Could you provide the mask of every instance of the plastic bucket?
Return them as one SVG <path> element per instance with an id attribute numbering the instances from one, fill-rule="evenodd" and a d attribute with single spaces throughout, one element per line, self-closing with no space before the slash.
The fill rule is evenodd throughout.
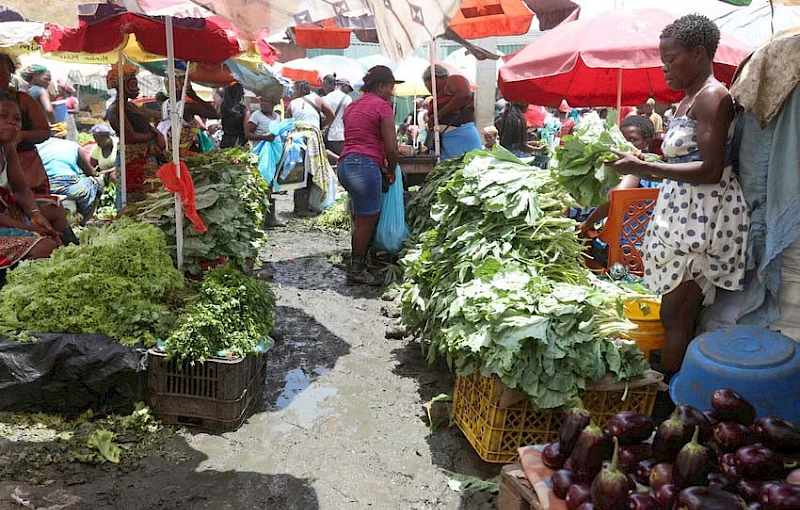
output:
<path id="1" fill-rule="evenodd" d="M 55 118 L 55 123 L 59 123 L 64 122 L 68 119 L 68 111 L 66 103 L 66 99 L 61 101 L 55 101 L 50 104 L 52 104 Z"/>
<path id="2" fill-rule="evenodd" d="M 664 329 L 660 319 L 660 301 L 649 299 L 635 300 L 624 302 L 624 316 L 638 327 L 636 329 L 628 332 L 624 336 L 627 338 L 635 341 L 642 351 L 646 359 L 650 360 L 652 351 L 658 351 L 663 348 L 664 340 Z"/>

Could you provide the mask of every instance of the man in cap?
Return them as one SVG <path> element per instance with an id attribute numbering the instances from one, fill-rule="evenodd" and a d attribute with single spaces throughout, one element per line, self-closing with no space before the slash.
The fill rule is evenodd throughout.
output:
<path id="1" fill-rule="evenodd" d="M 339 78 L 335 83 L 335 87 L 326 94 L 322 99 L 323 103 L 334 113 L 333 120 L 323 130 L 325 145 L 328 150 L 337 156 L 328 158 L 333 165 L 336 159 L 340 156 L 344 148 L 345 134 L 343 119 L 344 110 L 352 101 L 348 91 L 352 91 L 352 87 L 347 79 Z"/>
<path id="2" fill-rule="evenodd" d="M 446 160 L 460 156 L 465 153 L 482 147 L 480 135 L 475 125 L 474 99 L 469 81 L 463 75 L 451 75 L 447 69 L 439 65 L 434 65 L 433 74 L 429 66 L 423 73 L 423 80 L 427 88 L 432 92 L 433 84 L 432 74 L 436 80 L 436 86 L 438 117 L 438 126 L 433 125 L 434 117 L 431 113 L 428 122 L 429 128 L 437 130 L 441 133 L 441 158 Z"/>

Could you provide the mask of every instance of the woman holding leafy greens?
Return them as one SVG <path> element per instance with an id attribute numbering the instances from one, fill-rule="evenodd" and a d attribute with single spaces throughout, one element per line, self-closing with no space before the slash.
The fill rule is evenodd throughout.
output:
<path id="1" fill-rule="evenodd" d="M 660 50 L 666 82 L 673 89 L 686 91 L 686 97 L 680 104 L 661 148 L 669 162 L 645 162 L 630 154 L 616 153 L 621 158 L 612 165 L 620 173 L 664 181 L 643 245 L 646 286 L 662 294 L 661 319 L 665 329 L 665 341 L 662 353 L 663 370 L 668 378 L 680 368 L 687 347 L 694 335 L 700 307 L 714 302 L 716 287 L 731 291 L 740 290 L 744 282 L 745 249 L 748 226 L 748 213 L 743 194 L 732 167 L 726 161 L 728 133 L 734 113 L 732 100 L 726 88 L 713 77 L 712 61 L 719 42 L 720 32 L 713 22 L 701 15 L 686 15 L 666 27 L 661 34 Z"/>

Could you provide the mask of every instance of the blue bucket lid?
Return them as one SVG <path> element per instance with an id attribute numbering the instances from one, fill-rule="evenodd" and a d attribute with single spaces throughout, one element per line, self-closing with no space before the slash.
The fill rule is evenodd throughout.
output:
<path id="1" fill-rule="evenodd" d="M 774 367 L 789 363 L 794 358 L 796 346 L 792 340 L 776 332 L 763 328 L 748 326 L 735 326 L 722 329 L 700 336 L 697 340 L 699 351 L 707 358 L 717 363 L 733 367 L 747 369 L 762 369 Z"/>

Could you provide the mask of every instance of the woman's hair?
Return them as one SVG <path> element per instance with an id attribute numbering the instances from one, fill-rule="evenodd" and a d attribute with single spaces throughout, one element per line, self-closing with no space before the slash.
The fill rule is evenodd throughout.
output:
<path id="1" fill-rule="evenodd" d="M 655 134 L 653 123 L 649 118 L 643 115 L 632 115 L 623 120 L 621 127 L 622 128 L 632 127 L 638 131 L 640 135 L 645 140 L 654 138 Z"/>
<path id="2" fill-rule="evenodd" d="M 26 67 L 20 74 L 23 80 L 29 83 L 33 81 L 36 77 L 47 72 L 48 72 L 48 68 L 42 65 L 38 64 L 33 64 Z"/>
<path id="3" fill-rule="evenodd" d="M 311 86 L 309 82 L 305 80 L 302 80 L 295 82 L 294 87 L 295 92 L 297 92 L 301 97 L 307 95 L 311 93 Z"/>
<path id="4" fill-rule="evenodd" d="M 449 77 L 449 71 L 444 67 L 435 63 L 433 75 L 437 78 L 445 78 Z M 425 68 L 422 77 L 423 81 L 431 80 L 431 66 Z"/>
<path id="5" fill-rule="evenodd" d="M 679 18 L 664 28 L 661 34 L 660 38 L 671 38 L 675 39 L 687 49 L 691 50 L 699 46 L 704 48 L 709 58 L 713 58 L 716 52 L 720 39 L 720 31 L 716 24 L 705 16 L 697 14 L 690 14 Z"/>
<path id="6" fill-rule="evenodd" d="M 518 146 L 527 142 L 527 123 L 523 114 L 523 105 L 519 103 L 508 103 L 500 119 L 498 128 L 499 136 L 498 142 L 502 146 L 511 151 L 515 144 Z"/>
<path id="7" fill-rule="evenodd" d="M 11 56 L 6 53 L 0 52 L 0 62 L 5 63 L 8 69 L 10 74 L 14 74 L 16 71 L 16 64 L 14 60 Z"/>
<path id="8" fill-rule="evenodd" d="M 237 112 L 243 110 L 242 102 L 244 98 L 244 87 L 239 83 L 235 83 L 227 86 L 224 90 L 223 99 L 220 108 L 220 113 L 224 115 L 230 112 Z"/>

